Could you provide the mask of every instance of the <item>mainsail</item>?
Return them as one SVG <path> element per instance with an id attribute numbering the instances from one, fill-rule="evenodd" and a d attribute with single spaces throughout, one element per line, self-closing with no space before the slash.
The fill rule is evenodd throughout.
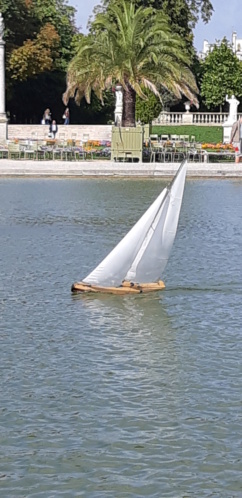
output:
<path id="1" fill-rule="evenodd" d="M 120 286 L 123 280 L 142 283 L 155 282 L 159 280 L 168 260 L 176 234 L 183 194 L 186 174 L 186 161 L 184 161 L 178 170 L 176 175 L 170 185 L 165 188 L 143 215 L 132 228 L 111 252 L 106 257 L 83 281 L 88 284 L 103 286 Z"/>

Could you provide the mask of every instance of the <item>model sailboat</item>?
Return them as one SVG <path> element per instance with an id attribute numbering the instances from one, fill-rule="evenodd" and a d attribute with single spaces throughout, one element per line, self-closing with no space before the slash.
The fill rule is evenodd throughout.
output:
<path id="1" fill-rule="evenodd" d="M 164 282 L 160 279 L 168 260 L 172 247 L 176 233 L 183 196 L 186 174 L 186 160 L 180 166 L 173 180 L 160 194 L 139 220 L 118 244 L 94 270 L 80 282 L 72 284 L 72 292 L 101 292 L 117 294 L 125 294 L 144 293 L 163 289 L 165 286 Z"/>

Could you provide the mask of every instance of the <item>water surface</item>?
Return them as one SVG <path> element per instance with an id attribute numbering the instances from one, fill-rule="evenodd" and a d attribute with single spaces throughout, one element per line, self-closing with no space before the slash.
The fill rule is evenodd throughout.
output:
<path id="1" fill-rule="evenodd" d="M 54 497 L 117 498 L 180 498 L 191 497 L 242 498 L 241 464 L 242 444 L 241 412 L 242 406 L 242 325 L 242 271 L 241 258 L 242 236 L 242 182 L 229 180 L 187 180 L 178 231 L 171 257 L 164 274 L 166 290 L 158 294 L 138 296 L 72 296 L 70 290 L 72 282 L 82 279 L 112 248 L 135 222 L 164 186 L 162 180 L 81 180 L 1 179 L 0 184 L 0 342 L 1 346 L 0 421 L 0 498 L 50 498 Z"/>

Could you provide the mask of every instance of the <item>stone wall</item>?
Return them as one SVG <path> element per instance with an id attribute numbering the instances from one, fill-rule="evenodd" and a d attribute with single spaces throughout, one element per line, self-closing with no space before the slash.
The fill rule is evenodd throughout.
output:
<path id="1" fill-rule="evenodd" d="M 92 140 L 107 140 L 111 141 L 111 135 L 112 125 L 58 125 L 58 132 L 55 138 L 66 139 L 74 139 L 83 141 Z M 48 125 L 21 125 L 7 124 L 7 139 L 11 140 L 14 139 L 29 139 L 33 138 L 44 139 L 48 137 L 49 127 Z"/>

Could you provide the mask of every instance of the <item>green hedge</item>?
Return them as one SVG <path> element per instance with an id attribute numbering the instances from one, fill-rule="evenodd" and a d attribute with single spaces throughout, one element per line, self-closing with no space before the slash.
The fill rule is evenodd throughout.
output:
<path id="1" fill-rule="evenodd" d="M 194 126 L 188 125 L 166 126 L 156 125 L 152 127 L 152 134 L 158 134 L 159 136 L 163 134 L 174 135 L 184 135 L 195 136 L 195 141 L 205 143 L 218 143 L 223 141 L 223 128 L 220 126 Z"/>

